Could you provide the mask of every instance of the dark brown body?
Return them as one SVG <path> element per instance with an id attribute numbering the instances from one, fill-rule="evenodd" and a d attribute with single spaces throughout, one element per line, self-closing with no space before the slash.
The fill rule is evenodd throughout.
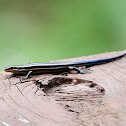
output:
<path id="1" fill-rule="evenodd" d="M 113 57 L 100 59 L 91 60 L 81 61 L 65 62 L 56 62 L 40 63 L 34 63 L 18 66 L 11 66 L 6 68 L 5 71 L 8 72 L 13 72 L 11 73 L 21 75 L 25 75 L 30 71 L 32 71 L 32 74 L 51 74 L 56 73 L 69 72 L 69 70 L 74 69 L 80 72 L 80 73 L 84 73 L 82 71 L 75 67 L 83 66 L 88 67 L 95 65 L 97 65 L 113 61 L 122 57 L 126 55 L 126 53 Z"/>

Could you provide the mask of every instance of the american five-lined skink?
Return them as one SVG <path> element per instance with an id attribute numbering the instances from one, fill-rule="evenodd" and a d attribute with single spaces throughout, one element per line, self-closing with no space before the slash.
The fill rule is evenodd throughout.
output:
<path id="1" fill-rule="evenodd" d="M 84 71 L 78 68 L 79 67 L 83 66 L 88 67 L 95 65 L 97 65 L 113 61 L 126 55 L 126 53 L 116 56 L 108 58 L 97 59 L 91 60 L 79 61 L 63 62 L 51 62 L 43 63 L 45 62 L 39 63 L 31 63 L 24 65 L 16 66 L 12 66 L 5 68 L 5 71 L 8 72 L 12 72 L 13 74 L 20 75 L 26 75 L 26 78 L 28 78 L 30 74 L 53 74 L 57 73 L 70 72 L 72 70 L 74 70 L 78 72 L 79 73 L 85 73 Z"/>

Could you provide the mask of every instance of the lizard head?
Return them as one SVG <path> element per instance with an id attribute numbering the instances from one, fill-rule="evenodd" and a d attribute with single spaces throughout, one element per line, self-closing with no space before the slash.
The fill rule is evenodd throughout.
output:
<path id="1" fill-rule="evenodd" d="M 14 72 L 19 70 L 13 66 L 10 66 L 4 69 L 5 72 L 10 72 L 14 73 Z"/>

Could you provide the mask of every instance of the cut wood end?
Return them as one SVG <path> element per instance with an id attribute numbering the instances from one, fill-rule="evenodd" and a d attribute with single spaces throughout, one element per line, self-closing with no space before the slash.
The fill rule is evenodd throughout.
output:
<path id="1" fill-rule="evenodd" d="M 126 95 L 125 91 L 126 85 L 126 57 L 122 58 L 112 62 L 101 65 L 94 66 L 90 68 L 91 73 L 85 74 L 68 74 L 68 76 L 60 75 L 38 75 L 32 76 L 27 80 L 21 79 L 25 76 L 14 76 L 10 73 L 4 72 L 0 72 L 0 86 L 1 84 L 0 93 L 0 109 L 1 113 L 0 125 L 16 125 L 23 126 L 21 125 L 34 126 L 41 126 L 41 124 L 45 126 L 53 126 L 53 125 L 57 126 L 84 125 L 88 126 L 93 125 L 109 125 L 113 126 L 118 125 L 125 125 L 126 121 L 125 119 L 126 117 L 125 113 L 126 101 L 125 99 Z M 126 52 L 126 50 L 118 52 L 112 52 L 95 55 L 90 56 L 71 59 L 59 60 L 62 61 L 69 61 L 84 60 L 100 58 L 105 58 L 118 55 Z"/>

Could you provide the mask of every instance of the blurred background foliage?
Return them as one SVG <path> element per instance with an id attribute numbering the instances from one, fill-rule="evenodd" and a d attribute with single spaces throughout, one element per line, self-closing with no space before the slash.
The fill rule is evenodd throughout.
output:
<path id="1" fill-rule="evenodd" d="M 126 46 L 126 1 L 122 0 L 68 0 L 6 0 L 0 0 L 0 62 L 0 70 L 9 65 L 14 65 L 23 64 L 31 62 L 45 62 L 59 59 L 77 57 L 106 52 L 113 51 L 124 50 Z"/>

